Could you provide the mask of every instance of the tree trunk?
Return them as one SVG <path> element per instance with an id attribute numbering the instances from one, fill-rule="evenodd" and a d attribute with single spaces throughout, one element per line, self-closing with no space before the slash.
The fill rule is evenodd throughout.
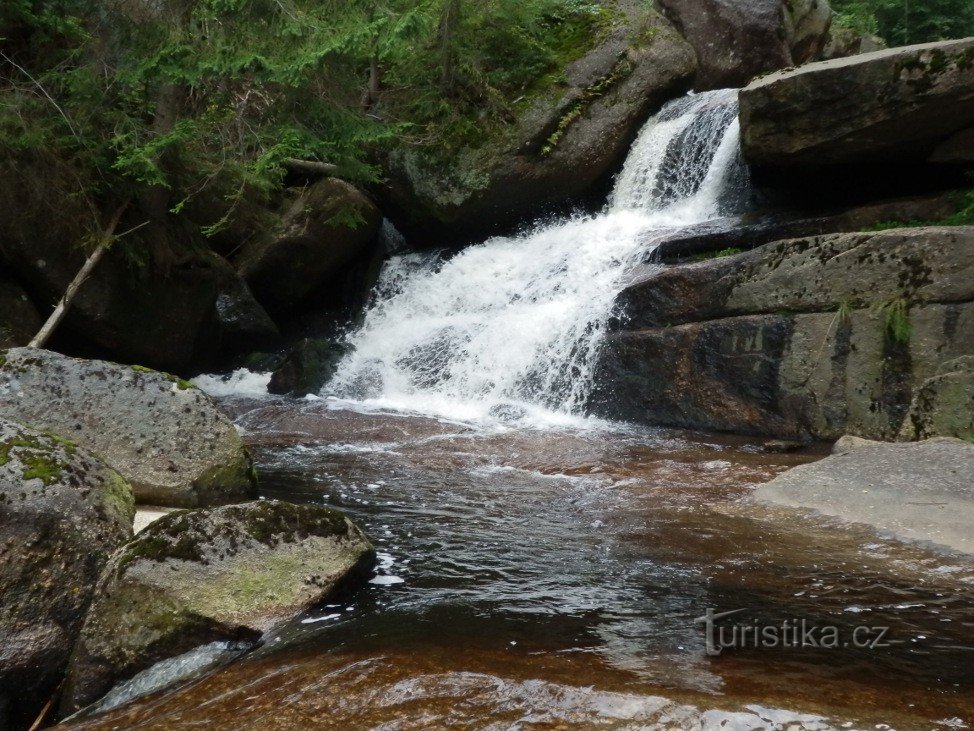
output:
<path id="1" fill-rule="evenodd" d="M 456 51 L 455 46 L 456 36 L 461 20 L 461 0 L 446 0 L 441 17 L 439 29 L 439 36 L 441 59 L 441 86 L 444 93 L 453 95 L 456 84 Z"/>
<path id="2" fill-rule="evenodd" d="M 363 110 L 368 111 L 377 103 L 379 95 L 381 82 L 381 74 L 378 55 L 378 37 L 372 37 L 370 61 L 369 76 L 366 89 L 362 97 L 362 106 Z"/>
<path id="3" fill-rule="evenodd" d="M 33 348 L 43 348 L 55 330 L 64 318 L 71 304 L 81 287 L 104 256 L 107 249 L 114 239 L 114 233 L 128 204 L 128 201 L 117 209 L 108 226 L 101 234 L 97 246 L 67 288 L 63 296 L 48 319 L 37 334 L 27 346 Z"/>

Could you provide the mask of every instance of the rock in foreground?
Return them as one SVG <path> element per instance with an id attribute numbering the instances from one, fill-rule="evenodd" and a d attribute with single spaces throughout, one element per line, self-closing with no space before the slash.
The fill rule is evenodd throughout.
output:
<path id="1" fill-rule="evenodd" d="M 75 359 L 39 349 L 15 348 L 0 354 L 0 415 L 65 436 L 90 450 L 129 481 L 138 501 L 165 506 L 192 507 L 225 503 L 254 497 L 250 459 L 234 426 L 201 391 L 174 377 L 146 369 L 93 360 Z"/>
<path id="2" fill-rule="evenodd" d="M 970 532 L 974 519 L 974 445 L 957 439 L 940 438 L 912 444 L 879 444 L 862 446 L 854 450 L 831 456 L 819 462 L 794 468 L 756 491 L 754 498 L 787 506 L 808 508 L 849 521 L 869 524 L 899 538 L 930 542 L 968 553 L 974 553 L 974 535 Z"/>
<path id="3" fill-rule="evenodd" d="M 113 551 L 131 538 L 134 509 L 131 491 L 123 478 L 86 451 L 66 441 L 0 418 L 0 708 L 9 707 L 13 726 L 28 725 L 53 692 L 66 665 L 99 576 Z M 0 716 L 0 727 L 6 728 L 5 719 Z"/>
<path id="4" fill-rule="evenodd" d="M 155 522 L 114 556 L 104 573 L 71 662 L 62 708 L 68 714 L 98 699 L 117 682 L 127 679 L 158 661 L 218 640 L 256 640 L 265 632 L 303 610 L 326 599 L 343 580 L 364 575 L 374 564 L 374 549 L 359 529 L 340 512 L 323 507 L 267 501 L 203 510 L 174 512 Z"/>
<path id="5" fill-rule="evenodd" d="M 742 145 L 746 159 L 753 165 L 764 167 L 815 167 L 838 164 L 924 162 L 974 162 L 974 38 L 884 50 L 844 59 L 816 63 L 766 76 L 747 87 L 740 93 Z"/>

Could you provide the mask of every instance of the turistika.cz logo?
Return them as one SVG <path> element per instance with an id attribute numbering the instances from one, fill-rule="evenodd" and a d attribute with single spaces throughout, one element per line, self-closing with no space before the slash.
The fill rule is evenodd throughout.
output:
<path id="1" fill-rule="evenodd" d="M 889 628 L 877 626 L 842 627 L 834 625 L 814 624 L 805 619 L 795 618 L 786 619 L 776 624 L 753 621 L 749 623 L 733 622 L 720 622 L 748 611 L 744 609 L 720 612 L 708 607 L 705 615 L 696 619 L 695 623 L 704 625 L 707 655 L 717 656 L 726 650 L 757 649 L 795 649 L 808 648 L 831 649 L 853 648 L 858 649 L 877 649 L 888 647 L 893 643 L 888 638 Z"/>

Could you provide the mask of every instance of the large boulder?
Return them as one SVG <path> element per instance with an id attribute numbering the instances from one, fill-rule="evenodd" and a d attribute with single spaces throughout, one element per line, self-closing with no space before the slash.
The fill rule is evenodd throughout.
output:
<path id="1" fill-rule="evenodd" d="M 566 67 L 563 83 L 551 84 L 516 101 L 511 124 L 500 133 L 485 133 L 480 143 L 450 150 L 438 139 L 433 145 L 400 147 L 388 159 L 389 205 L 398 212 L 397 223 L 417 242 L 424 244 L 472 237 L 481 238 L 504 231 L 547 207 L 590 194 L 617 170 L 643 123 L 666 101 L 689 89 L 696 67 L 694 51 L 667 21 L 646 3 L 617 0 L 617 19 L 609 33 L 595 47 Z"/>
<path id="2" fill-rule="evenodd" d="M 924 541 L 968 553 L 974 553 L 974 534 L 970 531 L 974 520 L 974 445 L 957 439 L 938 438 L 911 444 L 867 444 L 788 471 L 753 493 L 756 499 L 792 507 L 801 507 L 854 522 L 869 524 L 900 539 Z"/>
<path id="3" fill-rule="evenodd" d="M 743 151 L 747 160 L 754 166 L 794 168 L 860 164 L 938 162 L 974 162 L 974 140 L 970 131 L 974 126 L 974 38 L 890 49 L 837 60 L 825 61 L 772 74 L 755 81 L 739 93 Z"/>
<path id="4" fill-rule="evenodd" d="M 275 230 L 268 237 L 252 241 L 245 248 L 237 262 L 240 271 L 261 303 L 272 313 L 286 313 L 292 311 L 318 288 L 336 276 L 356 258 L 370 253 L 382 220 L 380 211 L 359 189 L 339 179 L 325 179 L 311 185 L 297 194 Z"/>
<path id="5" fill-rule="evenodd" d="M 759 74 L 794 66 L 816 59 L 828 41 L 832 14 L 827 0 L 660 0 L 664 11 L 695 49 L 699 62 L 695 86 L 699 90 L 742 86 Z"/>
<path id="6" fill-rule="evenodd" d="M 134 509 L 131 491 L 123 478 L 85 450 L 71 442 L 0 418 L 0 709 L 7 706 L 11 718 L 0 717 L 0 727 L 26 727 L 54 691 L 64 671 L 100 573 L 114 551 L 131 538 Z"/>
<path id="7" fill-rule="evenodd" d="M 601 364 L 599 408 L 616 417 L 667 425 L 795 437 L 836 438 L 847 432 L 878 439 L 915 438 L 912 424 L 917 423 L 916 435 L 970 436 L 968 377 L 955 360 L 974 355 L 974 227 L 898 229 L 880 233 L 833 234 L 769 244 L 738 255 L 670 268 L 647 266 L 620 296 L 621 324 L 608 338 Z"/>
<path id="8" fill-rule="evenodd" d="M 262 501 L 208 510 L 176 511 L 153 523 L 113 557 L 103 575 L 71 662 L 61 710 L 70 713 L 98 699 L 117 682 L 129 678 L 160 660 L 179 655 L 200 645 L 221 640 L 257 641 L 261 635 L 307 608 L 324 601 L 341 583 L 367 574 L 374 562 L 374 549 L 360 530 L 341 513 L 324 507 Z"/>
<path id="9" fill-rule="evenodd" d="M 251 461 L 235 428 L 205 395 L 186 381 L 137 366 L 127 366 L 101 361 L 70 358 L 41 349 L 15 348 L 0 354 L 0 415 L 68 437 L 93 452 L 129 481 L 139 502 L 170 506 L 191 507 L 237 501 L 254 496 Z"/>
<path id="10" fill-rule="evenodd" d="M 133 205 L 119 223 L 118 232 L 136 229 L 114 245 L 79 291 L 56 335 L 90 348 L 92 344 L 116 358 L 176 373 L 205 367 L 245 340 L 269 340 L 277 330 L 228 261 L 212 252 L 192 225 L 175 217 L 146 226 L 146 217 Z M 0 233 L 0 266 L 6 266 L 29 291 L 39 307 L 54 307 L 82 266 L 87 254 L 80 245 L 98 223 L 75 190 L 59 193 L 54 181 L 74 181 L 74 170 L 47 156 L 16 158 L 0 155 Z"/>
<path id="11" fill-rule="evenodd" d="M 25 345 L 29 343 L 32 338 L 41 328 L 42 322 L 39 314 L 23 289 L 15 282 L 0 276 L 0 349 Z"/>
<path id="12" fill-rule="evenodd" d="M 886 42 L 881 38 L 872 34 L 864 34 L 849 28 L 833 24 L 826 45 L 821 54 L 821 60 L 830 60 L 874 52 L 887 48 Z"/>

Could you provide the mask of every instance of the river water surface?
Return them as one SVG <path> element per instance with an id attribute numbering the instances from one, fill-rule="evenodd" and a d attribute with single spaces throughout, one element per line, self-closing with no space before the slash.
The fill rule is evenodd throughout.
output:
<path id="1" fill-rule="evenodd" d="M 747 501 L 753 488 L 787 468 L 823 456 L 818 446 L 791 453 L 769 453 L 760 441 L 599 424 L 565 429 L 478 427 L 416 416 L 349 411 L 327 401 L 224 400 L 245 432 L 259 464 L 263 496 L 331 505 L 346 511 L 374 539 L 381 562 L 372 583 L 300 618 L 248 656 L 195 681 L 72 725 L 78 729 L 555 728 L 809 728 L 967 728 L 974 715 L 974 566 L 964 560 L 883 539 L 864 528 L 846 527 Z M 745 648 L 708 656 L 700 617 L 708 610 L 742 610 L 740 622 L 777 624 L 790 617 L 839 628 L 846 640 L 855 626 L 889 627 L 886 648 Z"/>

